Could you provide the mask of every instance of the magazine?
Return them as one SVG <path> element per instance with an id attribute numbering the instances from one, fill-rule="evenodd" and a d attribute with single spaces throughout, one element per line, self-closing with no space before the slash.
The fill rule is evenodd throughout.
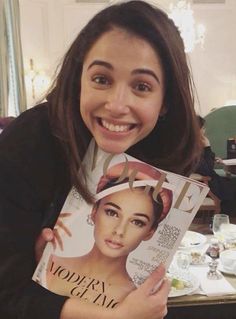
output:
<path id="1" fill-rule="evenodd" d="M 87 204 L 74 188 L 70 191 L 54 228 L 55 239 L 54 243 L 48 243 L 33 276 L 33 280 L 57 294 L 80 298 L 85 301 L 109 308 L 113 308 L 143 281 L 161 262 L 168 268 L 175 253 L 185 233 L 209 190 L 206 185 L 188 178 L 153 167 L 126 154 L 112 155 L 98 149 L 93 139 L 85 156 L 83 163 L 86 169 L 88 186 L 95 199 L 93 205 Z"/>

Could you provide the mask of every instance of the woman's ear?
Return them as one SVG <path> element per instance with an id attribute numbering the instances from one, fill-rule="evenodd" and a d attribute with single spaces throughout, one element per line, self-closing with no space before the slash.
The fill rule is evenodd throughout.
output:
<path id="1" fill-rule="evenodd" d="M 93 222 L 94 224 L 95 222 L 97 209 L 99 204 L 98 203 L 94 204 L 94 205 L 92 209 L 91 215 L 91 219 Z"/>

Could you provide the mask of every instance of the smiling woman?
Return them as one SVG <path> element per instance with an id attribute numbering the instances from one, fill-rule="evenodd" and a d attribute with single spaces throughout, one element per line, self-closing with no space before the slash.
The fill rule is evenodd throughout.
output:
<path id="1" fill-rule="evenodd" d="M 86 173 L 81 163 L 91 140 L 94 136 L 98 146 L 107 152 L 116 153 L 125 152 L 156 167 L 182 174 L 190 174 L 200 155 L 199 129 L 193 105 L 191 77 L 184 50 L 184 46 L 178 30 L 173 23 L 163 11 L 142 1 L 129 1 L 107 7 L 92 18 L 74 40 L 65 56 L 60 70 L 45 102 L 21 114 L 0 136 L 0 249 L 1 253 L 0 288 L 0 313 L 2 318 L 39 319 L 69 319 L 102 318 L 159 319 L 165 317 L 167 310 L 166 304 L 169 288 L 167 281 L 162 281 L 165 271 L 162 266 L 152 273 L 142 286 L 129 293 L 121 303 L 113 309 L 105 309 L 81 302 L 79 298 L 67 298 L 45 291 L 31 280 L 36 264 L 34 246 L 40 247 L 37 240 L 43 227 L 54 225 L 65 200 L 71 187 L 75 187 L 81 197 L 90 203 L 94 203 L 94 199 L 87 186 Z M 146 227 L 136 227 L 140 224 L 136 217 L 145 218 L 140 216 L 135 216 L 135 221 L 128 225 L 138 231 L 143 231 Z M 149 294 L 160 280 L 162 284 L 154 296 Z M 114 246 L 118 242 L 108 235 L 107 246 Z M 150 224 L 146 219 L 147 235 L 150 230 Z M 111 209 L 106 217 L 113 220 Z M 149 207 L 145 214 L 151 219 Z M 99 214 L 94 213 L 93 217 L 95 222 Z M 150 199 L 142 200 L 150 204 Z"/>

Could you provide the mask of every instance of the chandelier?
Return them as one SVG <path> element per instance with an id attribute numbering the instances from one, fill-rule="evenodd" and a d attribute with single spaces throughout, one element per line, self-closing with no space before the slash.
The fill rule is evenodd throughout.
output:
<path id="1" fill-rule="evenodd" d="M 190 3 L 186 0 L 178 0 L 176 4 L 171 3 L 169 8 L 170 10 L 169 17 L 172 19 L 179 30 L 184 43 L 186 54 L 194 50 L 195 45 L 199 44 L 203 48 L 205 37 L 205 26 L 202 24 L 196 24 L 193 13 Z"/>

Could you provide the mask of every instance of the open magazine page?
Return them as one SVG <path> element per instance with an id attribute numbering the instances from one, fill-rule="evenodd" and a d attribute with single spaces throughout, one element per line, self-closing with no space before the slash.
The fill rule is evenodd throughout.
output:
<path id="1" fill-rule="evenodd" d="M 208 191 L 207 186 L 191 179 L 155 168 L 126 154 L 114 155 L 108 154 L 96 148 L 94 141 L 92 141 L 86 154 L 84 162 L 88 176 L 88 185 L 95 198 L 95 205 L 88 205 L 81 197 L 75 189 L 70 190 L 55 227 L 55 232 L 57 239 L 54 245 L 50 243 L 46 246 L 44 253 L 32 278 L 46 288 L 58 294 L 63 295 L 77 297 L 89 302 L 109 308 L 114 307 L 132 290 L 142 283 L 149 274 L 162 262 L 168 268 L 175 252 Z"/>

